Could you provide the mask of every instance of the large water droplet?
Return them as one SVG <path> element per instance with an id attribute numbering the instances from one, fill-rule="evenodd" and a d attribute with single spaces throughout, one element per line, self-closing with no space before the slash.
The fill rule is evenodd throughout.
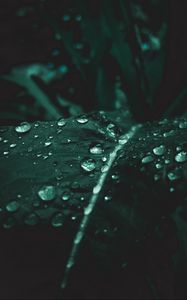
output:
<path id="1" fill-rule="evenodd" d="M 56 195 L 56 191 L 54 186 L 49 185 L 49 186 L 47 185 L 45 186 L 43 186 L 38 192 L 38 196 L 44 201 L 50 201 L 54 199 Z"/>
<path id="2" fill-rule="evenodd" d="M 88 122 L 88 118 L 84 115 L 77 117 L 76 120 L 78 123 L 83 124 L 87 123 Z"/>
<path id="3" fill-rule="evenodd" d="M 60 118 L 57 123 L 58 126 L 62 127 L 66 125 L 66 122 L 64 118 Z"/>
<path id="4" fill-rule="evenodd" d="M 27 122 L 21 122 L 23 123 L 19 123 L 21 124 L 15 127 L 15 131 L 19 133 L 24 133 L 28 132 L 31 128 L 31 124 L 30 124 Z"/>
<path id="5" fill-rule="evenodd" d="M 142 159 L 142 163 L 144 163 L 144 164 L 152 162 L 154 159 L 155 158 L 151 155 L 148 155 L 143 158 Z"/>
<path id="6" fill-rule="evenodd" d="M 101 144 L 97 143 L 92 144 L 90 145 L 90 149 L 89 150 L 91 154 L 102 154 L 103 153 L 103 149 Z"/>
<path id="7" fill-rule="evenodd" d="M 96 167 L 96 163 L 95 160 L 94 160 L 90 158 L 85 158 L 87 159 L 83 159 L 81 163 L 81 168 L 88 172 L 89 172 L 93 171 Z"/>
<path id="8" fill-rule="evenodd" d="M 10 148 L 12 148 L 16 147 L 17 144 L 13 143 L 14 144 L 10 144 Z"/>
<path id="9" fill-rule="evenodd" d="M 52 218 L 51 223 L 53 227 L 61 227 L 64 223 L 64 215 L 60 212 L 58 213 L 56 213 Z"/>
<path id="10" fill-rule="evenodd" d="M 6 210 L 10 212 L 14 212 L 18 210 L 20 206 L 20 204 L 16 201 L 13 201 L 9 202 L 6 206 Z"/>
<path id="11" fill-rule="evenodd" d="M 154 148 L 153 151 L 154 154 L 160 156 L 164 154 L 166 150 L 165 146 L 164 145 L 160 145 L 160 146 Z"/>
<path id="12" fill-rule="evenodd" d="M 175 160 L 178 162 L 185 162 L 187 159 L 187 153 L 183 151 L 182 151 L 175 156 Z"/>

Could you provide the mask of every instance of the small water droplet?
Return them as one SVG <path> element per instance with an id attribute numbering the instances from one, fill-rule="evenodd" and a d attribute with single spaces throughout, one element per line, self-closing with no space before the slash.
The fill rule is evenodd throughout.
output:
<path id="1" fill-rule="evenodd" d="M 10 144 L 10 148 L 12 148 L 16 147 L 17 144 L 13 143 L 14 144 Z"/>
<path id="2" fill-rule="evenodd" d="M 87 123 L 88 122 L 88 118 L 84 115 L 77 117 L 76 120 L 78 123 L 83 124 Z"/>
<path id="3" fill-rule="evenodd" d="M 86 171 L 89 172 L 93 171 L 96 167 L 96 163 L 95 160 L 94 160 L 90 158 L 85 158 L 87 159 L 83 159 L 81 163 L 81 168 Z"/>
<path id="4" fill-rule="evenodd" d="M 3 153 L 4 155 L 8 155 L 9 153 L 9 151 L 4 151 Z"/>
<path id="5" fill-rule="evenodd" d="M 62 196 L 62 200 L 66 201 L 70 199 L 70 194 L 71 196 L 70 192 L 66 191 L 65 191 Z"/>
<path id="6" fill-rule="evenodd" d="M 16 201 L 13 201 L 9 202 L 6 206 L 6 210 L 10 212 L 14 212 L 18 210 L 20 206 L 20 204 Z"/>
<path id="7" fill-rule="evenodd" d="M 51 146 L 50 145 L 53 143 L 51 141 L 47 141 L 44 143 L 45 147 Z"/>
<path id="8" fill-rule="evenodd" d="M 165 137 L 169 137 L 174 135 L 174 130 L 170 130 L 170 131 L 163 133 L 164 138 Z"/>
<path id="9" fill-rule="evenodd" d="M 158 163 L 155 165 L 157 169 L 161 169 L 162 168 L 162 164 L 160 163 Z"/>
<path id="10" fill-rule="evenodd" d="M 114 138 L 116 137 L 117 132 L 116 125 L 112 123 L 111 123 L 109 124 L 108 124 L 106 128 L 108 135 Z"/>
<path id="11" fill-rule="evenodd" d="M 111 200 L 112 198 L 113 197 L 109 195 L 105 195 L 104 200 L 105 202 L 106 200 L 106 202 Z"/>
<path id="12" fill-rule="evenodd" d="M 66 125 L 66 122 L 64 118 L 60 118 L 57 123 L 58 126 L 62 127 Z"/>
<path id="13" fill-rule="evenodd" d="M 59 227 L 61 227 L 64 223 L 64 215 L 60 212 L 58 213 L 57 213 L 52 217 L 51 222 L 52 226 L 56 228 Z"/>
<path id="14" fill-rule="evenodd" d="M 155 158 L 151 155 L 148 155 L 143 158 L 142 159 L 142 163 L 145 163 L 143 164 L 148 163 L 149 163 L 153 161 L 154 159 Z"/>
<path id="15" fill-rule="evenodd" d="M 98 154 L 98 155 L 103 153 L 103 149 L 101 144 L 97 143 L 92 144 L 90 145 L 90 149 L 89 150 L 91 154 Z"/>
<path id="16" fill-rule="evenodd" d="M 49 185 L 45 185 L 47 186 L 43 186 L 38 192 L 38 195 L 40 198 L 41 199 L 44 201 L 50 201 L 54 199 L 56 195 L 56 191 L 54 186 Z"/>
<path id="17" fill-rule="evenodd" d="M 21 122 L 23 123 L 19 123 L 21 124 L 15 127 L 15 131 L 18 133 L 24 133 L 28 132 L 31 128 L 31 124 L 30 124 L 27 122 Z"/>
<path id="18" fill-rule="evenodd" d="M 25 217 L 24 222 L 26 225 L 34 226 L 34 225 L 38 224 L 39 220 L 39 218 L 35 213 L 31 213 Z"/>
<path id="19" fill-rule="evenodd" d="M 175 158 L 176 162 L 185 162 L 187 159 L 187 153 L 183 151 L 182 151 L 176 155 Z"/>
<path id="20" fill-rule="evenodd" d="M 187 127 L 187 121 L 183 121 L 179 123 L 179 128 L 182 129 L 186 129 Z"/>
<path id="21" fill-rule="evenodd" d="M 178 179 L 179 177 L 176 173 L 171 171 L 171 173 L 170 171 L 167 175 L 170 181 L 173 181 Z"/>
<path id="22" fill-rule="evenodd" d="M 160 156 L 164 154 L 166 150 L 165 146 L 164 145 L 160 145 L 160 146 L 154 148 L 153 151 L 154 154 Z"/>

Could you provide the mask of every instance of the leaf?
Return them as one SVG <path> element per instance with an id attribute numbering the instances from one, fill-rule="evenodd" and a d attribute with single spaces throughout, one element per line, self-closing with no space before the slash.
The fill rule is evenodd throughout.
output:
<path id="1" fill-rule="evenodd" d="M 66 241 L 67 229 L 69 234 L 67 249 L 62 255 L 62 262 L 64 277 L 63 284 L 77 282 L 73 278 L 80 266 L 79 258 L 84 252 L 89 257 L 88 246 L 96 262 L 98 270 L 102 271 L 110 283 L 109 276 L 106 276 L 108 268 L 121 283 L 121 266 L 124 265 L 124 260 L 132 266 L 132 262 L 140 249 L 138 261 L 142 259 L 147 251 L 145 246 L 151 237 L 156 239 L 155 230 L 160 223 L 163 217 L 170 218 L 180 204 L 183 208 L 186 195 L 186 119 L 177 119 L 173 121 L 164 120 L 158 123 L 145 124 L 136 131 L 132 130 L 133 123 L 129 120 L 115 113 L 90 113 L 92 114 L 46 123 L 39 122 L 31 124 L 24 123 L 17 127 L 1 127 L 1 156 L 0 160 L 1 172 L 1 212 L 0 219 L 2 227 L 9 232 L 17 228 L 40 228 L 43 224 L 49 228 L 62 228 L 64 233 L 62 237 Z M 158 285 L 156 269 L 148 267 L 152 263 L 151 259 L 143 268 L 141 272 L 148 272 L 148 281 L 151 286 L 156 286 L 156 293 L 167 296 L 168 290 Z M 113 287 L 113 293 L 126 293 L 122 287 L 117 291 L 117 280 Z M 99 282 L 96 276 L 94 280 L 97 288 L 95 292 L 98 296 L 100 292 Z M 92 277 L 91 275 L 86 293 L 90 293 Z M 102 232 L 107 240 L 102 241 L 99 237 Z M 101 291 L 101 296 L 106 298 L 106 291 Z M 83 292 L 83 282 L 78 281 Z M 94 268 L 92 262 L 89 268 Z"/>

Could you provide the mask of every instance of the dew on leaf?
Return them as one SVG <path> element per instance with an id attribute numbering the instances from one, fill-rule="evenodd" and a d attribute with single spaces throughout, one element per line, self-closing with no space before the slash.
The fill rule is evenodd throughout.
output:
<path id="1" fill-rule="evenodd" d="M 4 151 L 3 153 L 4 155 L 8 155 L 9 153 L 9 151 Z"/>
<path id="2" fill-rule="evenodd" d="M 62 196 L 62 200 L 66 201 L 70 199 L 70 192 L 66 191 L 65 191 Z"/>
<path id="3" fill-rule="evenodd" d="M 167 175 L 170 181 L 173 181 L 178 179 L 179 177 L 177 173 L 176 175 L 176 173 L 171 171 L 171 173 L 170 171 Z"/>
<path id="4" fill-rule="evenodd" d="M 52 217 L 51 221 L 51 225 L 56 228 L 59 227 L 61 227 L 64 223 L 64 215 L 60 212 L 58 213 L 57 213 Z"/>
<path id="5" fill-rule="evenodd" d="M 10 144 L 10 148 L 12 148 L 16 147 L 17 144 L 13 143 L 14 144 Z"/>
<path id="6" fill-rule="evenodd" d="M 25 133 L 29 131 L 30 131 L 31 128 L 31 124 L 27 122 L 21 122 L 23 123 L 19 123 L 21 124 L 15 127 L 15 131 L 18 133 Z"/>
<path id="7" fill-rule="evenodd" d="M 106 201 L 106 202 L 111 200 L 113 198 L 109 195 L 105 195 L 104 197 L 104 201 Z"/>
<path id="8" fill-rule="evenodd" d="M 6 206 L 6 210 L 9 212 L 14 212 L 18 210 L 20 206 L 20 204 L 16 201 L 13 201 L 9 202 Z"/>
<path id="9" fill-rule="evenodd" d="M 38 196 L 39 196 L 41 200 L 46 201 L 50 201 L 54 199 L 56 195 L 56 191 L 54 186 L 50 185 L 46 185 L 42 187 L 38 192 Z"/>
<path id="10" fill-rule="evenodd" d="M 66 125 L 66 122 L 64 118 L 60 118 L 57 122 L 57 125 L 60 127 L 62 127 Z"/>
<path id="11" fill-rule="evenodd" d="M 53 142 L 47 141 L 44 143 L 45 147 L 46 147 L 50 146 L 52 143 Z"/>
<path id="12" fill-rule="evenodd" d="M 185 162 L 187 159 L 187 153 L 183 151 L 182 151 L 176 155 L 175 158 L 176 162 Z"/>
<path id="13" fill-rule="evenodd" d="M 153 153 L 156 155 L 160 156 L 164 154 L 166 150 L 165 146 L 164 145 L 160 145 L 160 146 L 153 148 Z"/>
<path id="14" fill-rule="evenodd" d="M 112 123 L 108 124 L 106 129 L 109 136 L 114 137 L 112 138 L 116 137 L 116 132 L 117 134 L 116 129 L 116 125 Z"/>
<path id="15" fill-rule="evenodd" d="M 183 121 L 179 123 L 179 128 L 182 129 L 186 129 L 187 127 L 187 121 Z"/>
<path id="16" fill-rule="evenodd" d="M 170 131 L 163 133 L 164 138 L 165 137 L 169 137 L 174 135 L 174 130 L 170 130 Z"/>
<path id="17" fill-rule="evenodd" d="M 157 169 L 161 169 L 162 168 L 162 164 L 160 163 L 158 163 L 155 165 Z"/>
<path id="18" fill-rule="evenodd" d="M 77 117 L 76 120 L 78 123 L 83 124 L 87 123 L 88 122 L 88 118 L 84 115 Z"/>
<path id="19" fill-rule="evenodd" d="M 97 143 L 92 144 L 94 143 L 92 143 L 90 146 L 89 150 L 91 154 L 102 154 L 103 153 L 103 149 L 101 144 Z"/>
<path id="20" fill-rule="evenodd" d="M 143 157 L 141 161 L 143 162 L 141 163 L 145 163 L 144 164 L 152 162 L 154 159 L 155 158 L 151 155 L 146 155 L 148 156 Z"/>
<path id="21" fill-rule="evenodd" d="M 92 171 L 96 168 L 96 164 L 95 160 L 94 160 L 91 158 L 86 158 L 82 160 L 81 164 L 81 168 L 87 172 L 91 172 Z"/>

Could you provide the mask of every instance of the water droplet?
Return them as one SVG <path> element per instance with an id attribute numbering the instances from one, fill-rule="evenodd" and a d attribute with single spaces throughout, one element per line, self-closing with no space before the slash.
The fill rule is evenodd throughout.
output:
<path id="1" fill-rule="evenodd" d="M 39 222 L 39 218 L 35 213 L 31 213 L 25 217 L 24 222 L 26 225 L 34 226 L 35 225 Z"/>
<path id="2" fill-rule="evenodd" d="M 160 163 L 158 163 L 155 165 L 157 169 L 161 169 L 162 168 L 162 164 Z"/>
<path id="3" fill-rule="evenodd" d="M 44 143 L 45 147 L 46 147 L 50 146 L 52 143 L 53 142 L 47 141 Z"/>
<path id="4" fill-rule="evenodd" d="M 108 124 L 106 129 L 108 134 L 108 135 L 114 138 L 115 138 L 117 133 L 116 126 L 115 124 L 111 123 L 109 124 Z"/>
<path id="5" fill-rule="evenodd" d="M 95 160 L 94 160 L 90 158 L 85 158 L 87 159 L 83 159 L 81 163 L 81 168 L 88 172 L 89 172 L 93 171 L 96 167 L 96 163 Z"/>
<path id="6" fill-rule="evenodd" d="M 66 191 L 65 191 L 62 196 L 62 200 L 66 201 L 70 199 L 70 192 Z"/>
<path id="7" fill-rule="evenodd" d="M 83 115 L 78 117 L 77 116 L 76 121 L 79 122 L 77 123 L 84 124 L 88 122 L 88 118 L 85 116 Z"/>
<path id="8" fill-rule="evenodd" d="M 164 138 L 165 137 L 169 137 L 174 135 L 174 130 L 170 130 L 170 131 L 163 133 Z"/>
<path id="9" fill-rule="evenodd" d="M 107 164 L 101 167 L 101 172 L 104 173 L 108 171 L 109 170 L 109 166 Z"/>
<path id="10" fill-rule="evenodd" d="M 15 127 L 15 131 L 18 133 L 24 133 L 28 132 L 31 128 L 31 125 L 27 122 L 21 122 L 23 123 L 19 123 L 21 124 Z"/>
<path id="11" fill-rule="evenodd" d="M 38 192 L 38 196 L 44 201 L 50 201 L 54 199 L 56 195 L 56 191 L 54 186 L 49 185 L 49 186 L 47 185 L 45 186 L 43 186 Z"/>
<path id="12" fill-rule="evenodd" d="M 66 122 L 64 118 L 60 118 L 57 123 L 58 126 L 62 127 L 66 125 Z"/>
<path id="13" fill-rule="evenodd" d="M 111 200 L 113 198 L 109 195 L 105 195 L 104 200 L 105 202 L 106 200 L 106 202 Z"/>
<path id="14" fill-rule="evenodd" d="M 58 213 L 56 213 L 52 218 L 51 223 L 53 227 L 58 228 L 56 227 L 61 227 L 64 223 L 64 215 L 60 212 Z"/>
<path id="15" fill-rule="evenodd" d="M 187 121 L 183 121 L 179 123 L 179 128 L 182 129 L 186 129 L 187 127 Z"/>
<path id="16" fill-rule="evenodd" d="M 154 159 L 155 158 L 151 155 L 148 155 L 143 158 L 142 159 L 142 163 L 145 163 L 143 164 L 148 163 L 149 163 L 153 161 Z"/>
<path id="17" fill-rule="evenodd" d="M 107 157 L 105 155 L 103 158 L 102 156 L 102 161 L 105 162 L 107 161 Z"/>
<path id="18" fill-rule="evenodd" d="M 112 174 L 112 176 L 111 176 L 113 180 L 117 181 L 117 179 L 118 181 L 120 177 L 119 174 Z"/>
<path id="19" fill-rule="evenodd" d="M 160 145 L 160 146 L 154 148 L 153 151 L 154 154 L 160 156 L 164 154 L 166 150 L 165 146 L 164 145 Z"/>
<path id="20" fill-rule="evenodd" d="M 17 144 L 13 143 L 14 144 L 10 144 L 10 148 L 12 148 L 16 147 Z"/>
<path id="21" fill-rule="evenodd" d="M 9 151 L 4 151 L 3 153 L 4 155 L 8 155 L 9 153 Z"/>
<path id="22" fill-rule="evenodd" d="M 170 181 L 173 181 L 178 179 L 180 177 L 174 172 L 169 172 L 167 175 Z"/>
<path id="23" fill-rule="evenodd" d="M 183 151 L 182 151 L 176 155 L 175 158 L 176 162 L 183 162 L 187 160 L 187 153 Z"/>
<path id="24" fill-rule="evenodd" d="M 93 145 L 92 143 L 89 150 L 91 154 L 102 154 L 103 153 L 103 149 L 101 144 L 97 143 L 94 143 Z"/>
<path id="25" fill-rule="evenodd" d="M 6 206 L 6 210 L 10 212 L 14 212 L 18 210 L 20 206 L 20 204 L 16 201 L 13 201 L 9 202 Z"/>
<path id="26" fill-rule="evenodd" d="M 96 185 L 93 189 L 93 194 L 98 194 L 100 191 L 102 187 L 102 186 L 98 184 L 99 185 Z"/>

